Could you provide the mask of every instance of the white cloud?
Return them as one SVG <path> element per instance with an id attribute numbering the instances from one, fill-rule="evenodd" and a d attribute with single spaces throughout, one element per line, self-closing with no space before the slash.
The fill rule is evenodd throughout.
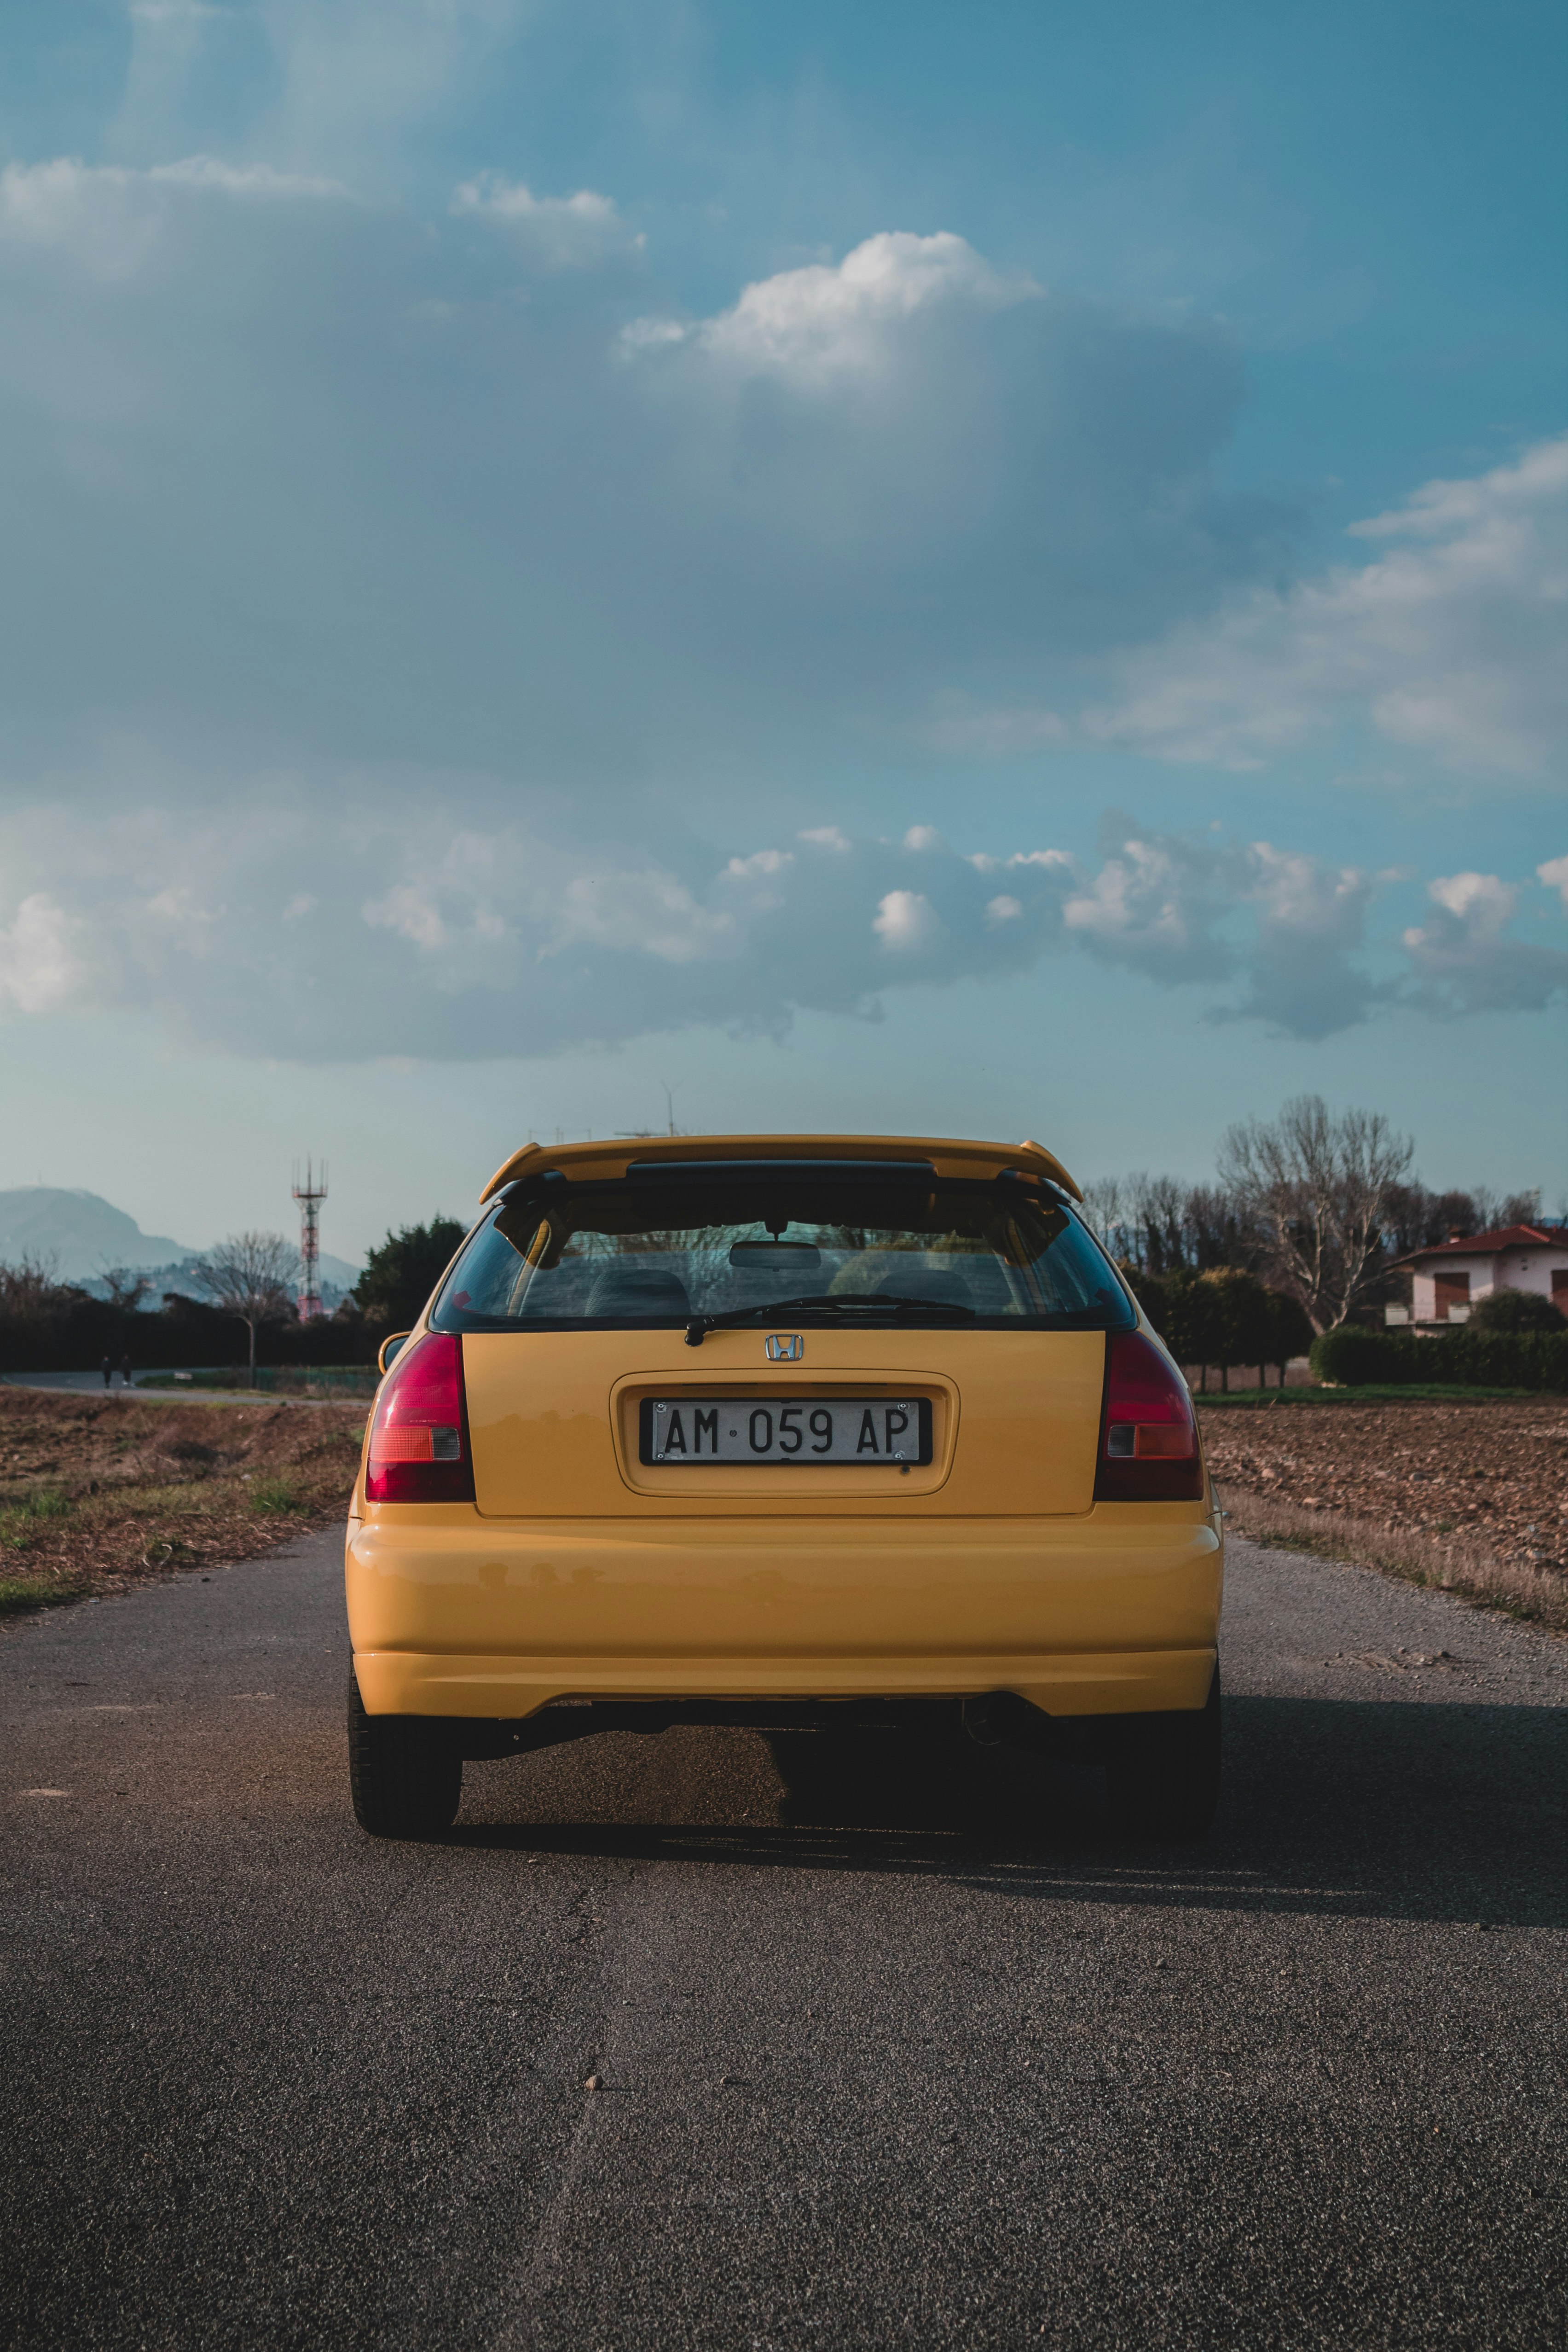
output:
<path id="1" fill-rule="evenodd" d="M 992 269 L 963 237 L 944 231 L 928 236 L 884 231 L 852 249 L 839 265 L 814 264 L 747 285 L 733 308 L 693 329 L 693 338 L 710 360 L 739 377 L 773 374 L 823 391 L 846 375 L 879 373 L 894 363 L 897 331 L 922 313 L 945 305 L 992 312 L 1041 296 L 1042 289 L 1026 278 L 1007 278 Z"/>
<path id="2" fill-rule="evenodd" d="M 144 263 L 162 236 L 172 204 L 215 195 L 242 202 L 345 200 L 350 193 L 340 183 L 319 176 L 279 172 L 263 163 L 235 167 L 200 154 L 144 170 L 85 163 L 78 158 L 57 158 L 30 165 L 12 161 L 0 169 L 0 247 L 57 253 L 102 280 L 130 277 Z"/>
<path id="3" fill-rule="evenodd" d="M 1131 742 L 1174 760 L 1249 768 L 1346 719 L 1364 719 L 1387 740 L 1428 752 L 1451 768 L 1537 775 L 1563 741 L 1568 708 L 1568 436 L 1534 446 L 1517 462 L 1470 479 L 1430 482 L 1400 509 L 1353 527 L 1361 537 L 1389 543 L 1379 560 L 1278 593 L 1255 588 L 1228 605 L 1214 621 L 1198 623 L 1123 661 L 1120 698 L 1087 718 L 1088 731 L 1109 742 Z"/>
<path id="4" fill-rule="evenodd" d="M 1536 874 L 1541 882 L 1548 887 L 1557 889 L 1562 897 L 1564 911 L 1568 913 L 1568 856 L 1545 862 L 1536 867 Z"/>
<path id="5" fill-rule="evenodd" d="M 1095 877 L 1086 879 L 1063 906 L 1066 928 L 1107 958 L 1170 980 L 1219 979 L 1227 975 L 1234 960 L 1210 931 L 1213 919 L 1235 902 L 1234 882 L 1227 887 L 1226 863 L 1205 844 L 1133 838 L 1124 839 Z"/>
<path id="6" fill-rule="evenodd" d="M 0 1007 L 7 1001 L 21 1013 L 40 1013 L 68 1006 L 86 993 L 89 977 L 77 946 L 82 924 L 62 909 L 45 891 L 32 893 L 21 901 L 9 926 L 0 927 Z"/>
<path id="7" fill-rule="evenodd" d="M 580 875 L 567 885 L 558 925 L 546 951 L 555 953 L 579 941 L 618 951 L 639 951 L 673 965 L 734 955 L 741 943 L 735 918 L 706 908 L 685 884 L 669 873 L 647 868 Z"/>
<path id="8" fill-rule="evenodd" d="M 595 262 L 612 247 L 643 241 L 631 238 L 612 198 L 586 188 L 565 197 L 536 196 L 525 184 L 510 181 L 492 171 L 456 186 L 450 207 L 455 215 L 474 215 L 503 225 L 525 236 L 552 268 Z"/>
<path id="9" fill-rule="evenodd" d="M 724 870 L 726 880 L 746 881 L 779 876 L 795 862 L 793 853 L 766 848 L 744 858 L 737 856 L 730 859 Z"/>
<path id="10" fill-rule="evenodd" d="M 322 175 L 281 172 L 264 163 L 235 166 L 203 153 L 172 163 L 150 167 L 144 175 L 150 185 L 165 184 L 216 193 L 243 199 L 298 201 L 347 200 L 351 193 L 342 182 Z"/>
<path id="11" fill-rule="evenodd" d="M 423 950 L 434 952 L 447 944 L 447 929 L 438 907 L 429 894 L 413 885 L 401 884 L 393 887 L 379 898 L 365 902 L 361 912 L 368 925 L 387 929 Z"/>
<path id="12" fill-rule="evenodd" d="M 0 175 L 0 303 L 16 322 L 0 350 L 9 458 L 6 562 L 27 586 L 0 653 L 0 754 L 5 726 L 138 730 L 152 709 L 247 758 L 364 755 L 468 762 L 567 791 L 608 773 L 685 774 L 769 740 L 784 761 L 900 732 L 936 676 L 1090 652 L 1147 635 L 1259 563 L 1257 514 L 1208 478 L 1240 389 L 1236 351 L 1217 324 L 1046 295 L 950 234 L 876 236 L 838 261 L 779 272 L 674 334 L 648 328 L 659 295 L 652 261 L 607 193 L 549 194 L 497 173 L 469 174 L 433 221 L 379 197 L 375 184 L 284 164 L 336 152 L 301 131 L 271 162 L 201 152 L 144 171 L 57 159 Z M 946 720 L 992 751 L 1055 740 L 1056 713 L 1030 690 L 988 713 L 955 701 Z M 299 10 L 290 56 L 327 96 L 336 46 Z M 394 43 L 418 33 L 414 11 L 395 10 Z"/>
<path id="13" fill-rule="evenodd" d="M 1452 1015 L 1479 1011 L 1540 1010 L 1568 990 L 1568 953 L 1512 940 L 1507 933 L 1518 902 L 1518 892 L 1497 876 L 1470 871 L 1434 880 L 1427 891 L 1436 910 L 1424 925 L 1408 929 L 1402 939 L 1416 972 L 1415 998 L 1431 1011 Z"/>
<path id="14" fill-rule="evenodd" d="M 902 888 L 886 893 L 881 899 L 871 927 L 884 949 L 898 954 L 916 954 L 936 944 L 943 928 L 933 906 L 925 895 Z"/>
<path id="15" fill-rule="evenodd" d="M 782 1033 L 800 1010 L 865 1014 L 889 987 L 1025 972 L 1046 956 L 1079 953 L 1134 970 L 1155 985 L 1200 987 L 1207 1018 L 1254 1021 L 1298 1037 L 1329 1034 L 1399 1001 L 1433 1013 L 1542 1003 L 1563 984 L 1568 955 L 1522 944 L 1510 929 L 1518 891 L 1490 874 L 1453 875 L 1432 885 L 1431 916 L 1404 937 L 1407 977 L 1375 978 L 1364 957 L 1375 877 L 1270 844 L 1141 832 L 1113 819 L 1096 862 L 1057 848 L 966 855 L 916 827 L 890 841 L 815 827 L 831 838 L 725 856 L 689 838 L 660 848 L 628 818 L 615 858 L 542 798 L 526 813 L 448 777 L 352 795 L 304 782 L 240 824 L 149 811 L 77 823 L 56 806 L 0 821 L 0 996 L 16 1013 L 141 1006 L 228 1050 L 313 1061 L 393 1054 L 458 1059 L 612 1042 L 688 1024 Z"/>

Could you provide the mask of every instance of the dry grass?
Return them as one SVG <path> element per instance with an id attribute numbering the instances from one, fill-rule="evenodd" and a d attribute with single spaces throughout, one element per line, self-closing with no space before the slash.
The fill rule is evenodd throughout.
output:
<path id="1" fill-rule="evenodd" d="M 1472 1535 L 1396 1528 L 1354 1513 L 1308 1507 L 1276 1496 L 1222 1489 L 1231 1533 L 1374 1570 L 1419 1585 L 1439 1589 L 1477 1604 L 1496 1608 L 1556 1633 L 1568 1633 L 1568 1576 L 1524 1559 L 1507 1557 Z"/>
<path id="2" fill-rule="evenodd" d="M 329 1525 L 344 1514 L 353 1482 L 365 1408 L 272 1403 L 225 1405 L 140 1402 L 120 1397 L 41 1392 L 0 1386 L 0 1615 L 114 1590 L 162 1574 L 253 1557 L 298 1531 Z"/>

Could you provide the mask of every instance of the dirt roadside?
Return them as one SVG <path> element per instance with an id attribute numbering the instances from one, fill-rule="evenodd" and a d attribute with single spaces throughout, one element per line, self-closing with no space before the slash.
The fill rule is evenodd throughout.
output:
<path id="1" fill-rule="evenodd" d="M 115 1591 L 158 1575 L 253 1557 L 303 1529 L 323 1527 L 342 1517 L 353 1482 L 367 1409 L 364 1404 L 155 1402 L 0 1386 L 0 1615 L 97 1592 Z"/>

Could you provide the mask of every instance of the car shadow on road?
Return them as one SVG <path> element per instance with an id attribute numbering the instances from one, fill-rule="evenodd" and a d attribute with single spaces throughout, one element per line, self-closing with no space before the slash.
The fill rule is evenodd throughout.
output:
<path id="1" fill-rule="evenodd" d="M 655 1822 L 635 1820 L 636 1764 L 615 1769 L 607 1748 L 645 1753 L 651 1743 L 628 1733 L 583 1742 L 505 1767 L 504 1819 L 466 1821 L 448 1835 L 454 1846 L 763 1868 L 924 1875 L 1053 1903 L 1132 1901 L 1156 1907 L 1335 1915 L 1539 1927 L 1568 1927 L 1568 1876 L 1562 1869 L 1568 1766 L 1568 1708 L 1270 1696 L 1228 1697 L 1226 1790 L 1211 1837 L 1194 1846 L 1133 1845 L 1113 1841 L 1104 1818 L 1103 1778 L 1094 1769 L 950 1740 L 894 1734 L 775 1734 L 767 1741 L 782 1794 L 765 1822 L 739 1802 L 726 1819 L 724 1741 L 748 1737 L 719 1730 L 664 1735 L 690 1744 L 692 1807 L 680 1818 L 681 1771 Z"/>

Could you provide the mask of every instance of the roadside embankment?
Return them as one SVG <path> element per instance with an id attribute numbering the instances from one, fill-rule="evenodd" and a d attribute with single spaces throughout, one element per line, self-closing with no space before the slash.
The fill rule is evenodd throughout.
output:
<path id="1" fill-rule="evenodd" d="M 365 1415 L 364 1405 L 136 1402 L 129 1398 L 40 1391 L 0 1385 L 0 1615 L 113 1590 L 172 1570 L 230 1562 L 265 1551 L 296 1531 L 325 1526 L 343 1514 L 353 1481 Z"/>

